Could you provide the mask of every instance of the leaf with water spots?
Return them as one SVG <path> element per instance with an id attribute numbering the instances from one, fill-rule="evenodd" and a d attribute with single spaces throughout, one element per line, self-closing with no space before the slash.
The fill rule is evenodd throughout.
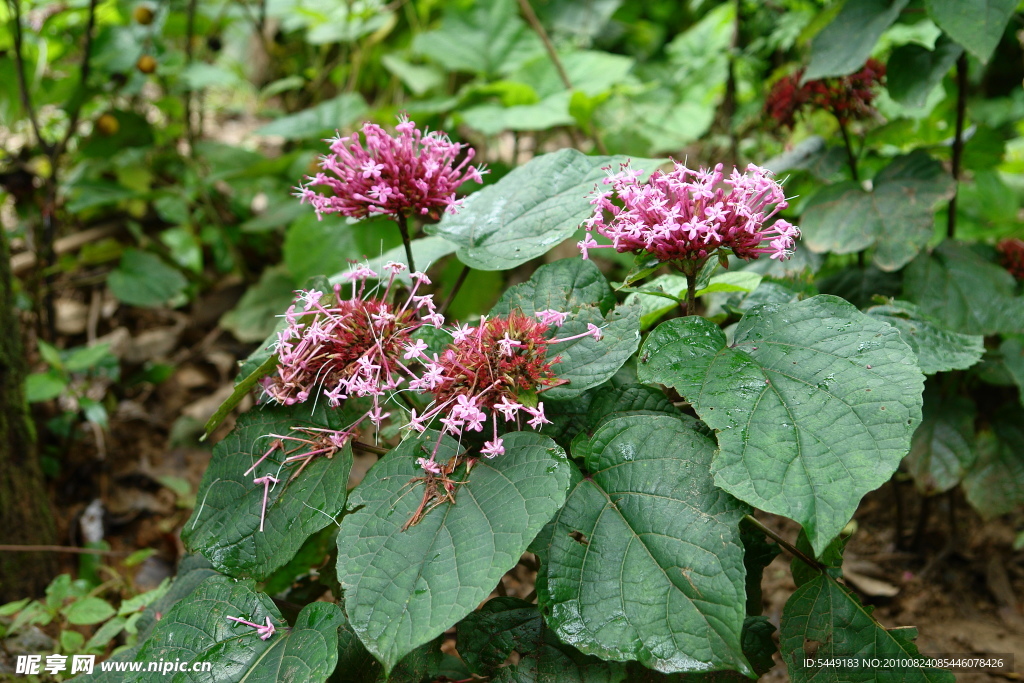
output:
<path id="1" fill-rule="evenodd" d="M 582 433 L 573 444 L 573 458 L 582 459 L 586 475 L 574 465 L 569 495 L 539 552 L 545 562 L 536 588 L 548 624 L 561 640 L 587 653 L 612 661 L 636 661 L 662 672 L 725 670 L 750 671 L 740 643 L 745 613 L 745 570 L 738 522 L 747 508 L 713 485 L 710 467 L 715 449 L 714 441 L 678 418 L 658 415 L 636 415 L 608 420 L 589 437 Z"/>
<path id="2" fill-rule="evenodd" d="M 887 481 L 909 450 L 911 437 L 921 418 L 923 380 L 915 355 L 895 328 L 864 314 L 840 298 L 822 295 L 798 303 L 758 306 L 746 314 L 735 331 L 735 344 L 729 345 L 722 329 L 700 317 L 678 318 L 659 325 L 642 346 L 638 371 L 641 381 L 667 384 L 691 402 L 700 418 L 717 432 L 720 451 L 713 465 L 716 485 L 758 508 L 792 518 L 804 526 L 816 552 L 821 552 L 850 520 L 862 496 Z"/>

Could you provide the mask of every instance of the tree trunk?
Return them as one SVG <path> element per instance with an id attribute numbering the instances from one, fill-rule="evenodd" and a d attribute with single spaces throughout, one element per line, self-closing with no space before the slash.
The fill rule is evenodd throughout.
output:
<path id="1" fill-rule="evenodd" d="M 7 237 L 0 227 L 0 544 L 51 544 L 56 542 L 56 532 L 49 500 L 38 461 L 34 430 L 26 405 L 23 387 L 26 370 L 25 358 L 22 352 L 19 319 L 15 309 Z M 56 559 L 52 553 L 22 553 L 0 552 L 0 604 L 26 597 L 39 596 L 57 571 Z"/>

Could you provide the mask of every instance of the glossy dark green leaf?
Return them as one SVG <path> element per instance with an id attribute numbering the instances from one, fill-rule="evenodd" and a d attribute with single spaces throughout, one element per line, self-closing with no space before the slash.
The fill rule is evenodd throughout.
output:
<path id="1" fill-rule="evenodd" d="M 278 435 L 309 439 L 311 434 L 297 429 L 338 429 L 348 427 L 351 421 L 345 410 L 329 409 L 323 400 L 314 412 L 312 402 L 287 407 L 267 406 L 243 414 L 231 433 L 215 446 L 212 461 L 204 476 L 197 494 L 197 507 L 182 531 L 182 540 L 191 551 L 203 553 L 218 571 L 231 575 L 263 579 L 290 560 L 309 536 L 332 524 L 344 507 L 349 474 L 352 462 L 351 448 L 347 446 L 329 458 L 324 455 L 317 456 L 295 477 L 302 461 L 284 466 L 285 451 L 303 446 L 292 454 L 297 455 L 314 448 L 283 439 L 284 448 L 275 448 L 256 470 L 247 475 L 246 471 L 270 449 Z M 270 489 L 262 532 L 260 526 L 265 486 L 253 482 L 253 478 L 273 475 L 281 481 Z"/>
<path id="2" fill-rule="evenodd" d="M 886 86 L 892 98 L 902 105 L 912 107 L 920 107 L 924 106 L 930 93 L 949 71 L 962 52 L 962 48 L 945 35 L 941 35 L 936 41 L 934 50 L 930 50 L 920 45 L 913 43 L 901 46 L 894 50 L 889 58 L 886 71 Z"/>
<path id="3" fill-rule="evenodd" d="M 1006 270 L 986 260 L 966 246 L 953 241 L 945 241 L 929 253 L 921 253 L 906 270 L 904 278 L 904 298 L 918 305 L 924 314 L 932 317 L 948 330 L 965 334 L 988 335 L 1003 333 L 1024 333 L 1024 297 L 1016 296 L 1016 281 Z"/>
<path id="4" fill-rule="evenodd" d="M 428 226 L 426 230 L 458 245 L 458 258 L 465 264 L 480 270 L 505 270 L 513 268 L 545 253 L 557 244 L 572 236 L 578 226 L 593 212 L 588 195 L 607 177 L 604 168 L 610 166 L 617 170 L 618 164 L 628 161 L 626 157 L 587 156 L 574 149 L 564 149 L 537 156 L 498 181 L 469 196 L 456 215 L 446 214 L 438 225 Z M 644 170 L 646 178 L 663 160 L 632 159 L 633 168 Z"/>
<path id="5" fill-rule="evenodd" d="M 836 658 L 907 659 L 919 657 L 920 653 L 913 641 L 918 631 L 912 627 L 886 629 L 871 616 L 871 608 L 865 607 L 851 591 L 826 575 L 820 575 L 796 590 L 787 602 L 783 612 L 780 636 L 782 655 L 794 683 L 810 681 L 833 683 L 860 681 L 875 681 L 881 683 L 954 683 L 953 673 L 938 669 L 924 669 L 915 667 L 846 669 L 840 667 L 804 666 L 805 658 L 825 661 Z"/>
<path id="6" fill-rule="evenodd" d="M 858 183 L 848 181 L 825 187 L 811 199 L 801 218 L 802 242 L 817 253 L 856 253 L 874 245 L 873 262 L 883 271 L 895 271 L 910 262 L 927 243 L 933 233 L 934 209 L 941 202 L 952 196 L 953 184 L 941 164 L 920 150 L 897 159 L 875 176 L 872 192 L 865 192 Z"/>
<path id="7" fill-rule="evenodd" d="M 310 603 L 300 613 L 293 627 L 289 627 L 269 597 L 256 592 L 253 581 L 237 581 L 221 575 L 205 579 L 186 599 L 179 602 L 157 622 L 150 636 L 135 655 L 135 662 L 210 662 L 211 668 L 206 672 L 184 671 L 164 678 L 173 683 L 199 681 L 220 683 L 324 680 L 334 670 L 338 655 L 337 632 L 345 616 L 335 604 L 321 602 Z M 268 640 L 261 640 L 255 629 L 229 620 L 229 615 L 262 624 L 268 616 L 277 630 Z M 152 680 L 153 673 L 144 671 L 136 674 L 128 674 L 124 680 L 132 683 Z"/>
<path id="8" fill-rule="evenodd" d="M 904 301 L 892 301 L 891 303 L 872 307 L 864 311 L 869 315 L 890 324 L 898 329 L 902 337 L 917 354 L 920 368 L 927 375 L 958 369 L 967 369 L 979 361 L 984 353 L 984 338 L 980 335 L 965 335 L 945 330 L 920 312 L 919 307 Z"/>
<path id="9" fill-rule="evenodd" d="M 691 403 L 701 419 L 718 432 L 720 451 L 714 462 L 715 484 L 758 508 L 795 519 L 805 528 L 816 552 L 821 552 L 851 518 L 862 496 L 887 481 L 909 449 L 911 436 L 921 418 L 923 379 L 915 355 L 895 328 L 867 316 L 837 297 L 821 295 L 794 304 L 766 305 L 750 310 L 738 325 L 733 345 L 728 344 L 724 333 L 710 321 L 693 316 L 664 322 L 648 338 L 640 353 L 639 379 L 673 386 Z"/>
<path id="10" fill-rule="evenodd" d="M 909 0 L 847 0 L 831 23 L 816 35 L 811 42 L 811 58 L 803 78 L 803 82 L 833 76 L 844 76 L 860 69 L 866 61 L 880 36 L 897 18 L 901 10 L 908 4 Z"/>
<path id="11" fill-rule="evenodd" d="M 1008 22 L 1018 4 L 1015 0 L 925 0 L 925 5 L 930 16 L 941 29 L 981 61 L 987 62 L 1002 37 Z"/>
<path id="12" fill-rule="evenodd" d="M 960 483 L 975 461 L 975 427 L 976 409 L 973 401 L 965 397 L 940 397 L 930 384 L 926 390 L 922 423 L 914 434 L 910 452 L 904 462 L 918 489 L 923 495 L 932 495 L 949 490 Z"/>
<path id="13" fill-rule="evenodd" d="M 591 439 L 582 433 L 573 443 L 573 457 L 584 461 L 586 477 L 573 464 L 573 478 L 566 504 L 555 517 L 547 547 L 540 552 L 547 570 L 536 587 L 547 622 L 563 642 L 612 662 L 636 660 L 661 672 L 731 669 L 749 670 L 740 639 L 745 612 L 745 572 L 738 523 L 747 508 L 714 486 L 709 469 L 716 444 L 675 417 L 642 415 L 612 419 L 596 429 Z"/>
<path id="14" fill-rule="evenodd" d="M 542 619 L 538 606 L 517 598 L 498 597 L 488 601 L 479 609 L 469 614 L 458 626 L 457 640 L 460 654 L 474 673 L 491 676 L 491 680 L 521 683 L 617 683 L 625 679 L 625 671 L 622 665 L 585 655 L 560 641 Z M 516 664 L 499 669 L 514 649 L 521 656 Z"/>
<path id="15" fill-rule="evenodd" d="M 562 327 L 553 329 L 552 339 L 566 338 L 587 332 L 589 323 L 600 327 L 603 335 L 601 341 L 589 336 L 567 342 L 550 345 L 548 356 L 559 356 L 561 361 L 553 366 L 554 374 L 569 383 L 546 390 L 541 398 L 563 401 L 578 396 L 586 390 L 599 385 L 611 378 L 635 351 L 639 343 L 639 302 L 617 306 L 608 310 L 614 300 L 610 286 L 592 261 L 568 258 L 538 268 L 528 282 L 509 288 L 492 310 L 493 314 L 504 315 L 517 308 L 529 317 L 538 311 L 551 310 L 570 313 Z"/>
<path id="16" fill-rule="evenodd" d="M 415 458 L 432 451 L 437 435 L 429 432 L 420 439 L 408 439 L 379 461 L 350 496 L 348 514 L 344 517 L 338 537 L 338 575 L 345 594 L 346 612 L 358 637 L 389 672 L 406 653 L 444 632 L 476 607 L 489 594 L 503 574 L 514 566 L 533 538 L 563 503 L 570 470 L 563 451 L 547 438 L 529 431 L 504 435 L 506 453 L 492 460 L 482 459 L 474 465 L 466 483 L 458 485 L 455 504 L 443 503 L 429 511 L 418 523 L 403 531 L 423 500 L 425 481 Z M 456 454 L 457 442 L 445 436 L 438 447 L 437 461 L 445 462 Z M 462 468 L 454 476 L 465 477 Z"/>

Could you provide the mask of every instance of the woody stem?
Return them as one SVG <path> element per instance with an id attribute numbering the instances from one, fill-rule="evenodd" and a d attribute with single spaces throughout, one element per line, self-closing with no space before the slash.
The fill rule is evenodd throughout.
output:
<path id="1" fill-rule="evenodd" d="M 415 267 L 414 263 L 408 226 L 407 218 L 404 214 L 400 214 L 395 218 L 401 234 L 410 272 L 415 272 Z"/>

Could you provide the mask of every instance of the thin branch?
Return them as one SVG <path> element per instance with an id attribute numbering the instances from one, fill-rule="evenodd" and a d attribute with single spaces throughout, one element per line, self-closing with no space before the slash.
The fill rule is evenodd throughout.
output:
<path id="1" fill-rule="evenodd" d="M 457 294 L 460 290 L 471 270 L 470 266 L 464 266 L 448 296 L 440 307 L 439 311 L 442 315 L 446 314 L 449 307 Z"/>
<path id="2" fill-rule="evenodd" d="M 396 218 L 396 222 L 399 228 L 406 254 L 410 272 L 415 272 L 415 269 L 411 244 L 411 239 L 409 234 L 407 217 L 400 213 Z"/>
<path id="3" fill-rule="evenodd" d="M 52 151 L 53 161 L 64 152 L 69 142 L 76 131 L 81 111 L 85 101 L 89 78 L 91 71 L 91 53 L 95 23 L 96 11 L 98 0 L 90 0 L 88 12 L 80 70 L 80 79 L 77 94 L 73 101 L 73 108 L 69 115 L 69 124 L 64 136 Z"/>
<path id="4" fill-rule="evenodd" d="M 808 566 L 825 574 L 825 566 L 813 558 L 810 557 L 801 551 L 784 539 L 776 532 L 763 524 L 751 515 L 744 515 L 743 520 L 755 527 L 763 533 L 777 542 L 782 548 Z"/>
<path id="5" fill-rule="evenodd" d="M 388 450 L 383 448 L 360 441 L 354 440 L 352 443 L 353 448 L 361 450 L 378 455 L 383 455 L 387 454 Z"/>
<path id="6" fill-rule="evenodd" d="M 14 26 L 13 30 L 14 56 L 20 95 L 23 106 L 39 145 L 48 156 L 52 151 L 54 146 L 43 138 L 37 115 L 33 105 L 26 78 L 23 55 L 23 37 L 21 21 L 20 0 L 8 0 L 7 4 L 10 8 Z"/>
<path id="7" fill-rule="evenodd" d="M 843 139 L 847 155 L 848 165 L 851 171 L 852 179 L 856 182 L 860 182 L 856 156 L 854 153 L 851 140 L 845 122 L 838 115 L 836 116 Z"/>
<path id="8" fill-rule="evenodd" d="M 127 556 L 132 553 L 128 551 L 121 551 L 53 545 L 16 545 L 2 544 L 0 547 L 0 552 L 56 552 L 78 554 L 102 555 L 115 556 Z"/>
<path id="9" fill-rule="evenodd" d="M 958 89 L 956 128 L 952 151 L 952 175 L 954 182 L 954 193 L 949 203 L 947 222 L 947 237 L 951 239 L 955 237 L 958 188 L 961 172 L 961 164 L 964 144 L 963 135 L 965 121 L 968 80 L 968 64 L 966 52 L 962 52 L 956 63 L 957 91 Z"/>
<path id="10" fill-rule="evenodd" d="M 195 16 L 197 8 L 197 0 L 189 0 L 186 16 L 186 36 L 185 53 L 186 67 L 193 62 L 193 40 L 195 29 Z M 196 140 L 196 132 L 192 121 L 195 98 L 195 94 L 191 88 L 186 92 L 185 103 L 185 112 L 186 134 L 189 147 L 189 155 L 194 154 L 194 148 Z"/>

